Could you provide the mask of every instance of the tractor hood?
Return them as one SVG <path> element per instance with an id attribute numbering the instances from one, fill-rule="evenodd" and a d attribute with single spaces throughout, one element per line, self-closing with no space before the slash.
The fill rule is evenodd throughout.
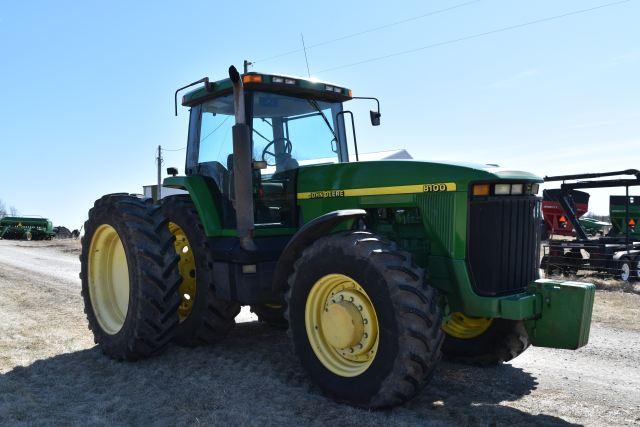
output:
<path id="1" fill-rule="evenodd" d="M 410 160 L 384 160 L 380 161 L 370 161 L 302 166 L 299 170 L 298 183 L 298 192 L 300 198 L 315 198 L 313 193 L 360 189 L 372 190 L 378 188 L 403 187 L 406 191 L 402 189 L 394 190 L 394 193 L 413 193 L 425 191 L 467 191 L 471 182 L 490 182 L 501 181 L 539 183 L 543 182 L 542 178 L 529 172 L 513 170 L 490 165 L 453 162 L 433 162 Z M 317 197 L 331 197 L 331 195 L 321 195 Z M 364 195 L 369 193 L 355 194 L 352 195 Z"/>

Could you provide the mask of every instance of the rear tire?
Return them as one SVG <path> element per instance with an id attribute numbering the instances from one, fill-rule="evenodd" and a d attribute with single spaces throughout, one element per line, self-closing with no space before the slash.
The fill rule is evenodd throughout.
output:
<path id="1" fill-rule="evenodd" d="M 515 321 L 503 319 L 493 319 L 491 325 L 480 335 L 473 338 L 465 339 L 459 338 L 446 334 L 442 349 L 443 357 L 450 361 L 477 366 L 484 366 L 493 365 L 512 360 L 526 350 L 530 344 L 526 330 L 522 321 Z"/>
<path id="2" fill-rule="evenodd" d="M 198 213 L 189 195 L 179 195 L 162 198 L 162 211 L 168 222 L 168 230 L 172 230 L 176 238 L 175 253 L 181 258 L 176 269 L 181 278 L 179 293 L 181 302 L 179 310 L 180 322 L 176 329 L 175 340 L 179 345 L 192 346 L 216 343 L 224 338 L 235 325 L 235 318 L 241 309 L 238 303 L 220 299 L 216 297 L 214 280 L 212 252 Z"/>
<path id="3" fill-rule="evenodd" d="M 134 360 L 155 355 L 163 351 L 171 340 L 178 321 L 177 314 L 178 299 L 176 291 L 180 280 L 174 268 L 178 258 L 173 251 L 173 239 L 158 206 L 134 196 L 116 194 L 105 196 L 96 201 L 84 226 L 85 234 L 82 239 L 81 266 L 82 295 L 89 326 L 94 335 L 94 340 L 105 354 L 118 360 Z"/>
<path id="4" fill-rule="evenodd" d="M 319 239 L 304 251 L 296 262 L 288 283 L 286 316 L 295 351 L 312 380 L 329 396 L 354 405 L 371 408 L 390 407 L 407 401 L 420 392 L 429 380 L 440 357 L 440 347 L 442 342 L 441 317 L 435 289 L 427 284 L 425 271 L 414 264 L 409 253 L 398 250 L 396 245 L 368 232 L 354 231 L 327 236 Z M 342 334 L 345 329 L 336 325 L 344 325 L 354 335 Z M 335 322 L 335 318 L 348 319 L 345 323 Z M 342 312 L 334 318 L 330 312 Z"/>

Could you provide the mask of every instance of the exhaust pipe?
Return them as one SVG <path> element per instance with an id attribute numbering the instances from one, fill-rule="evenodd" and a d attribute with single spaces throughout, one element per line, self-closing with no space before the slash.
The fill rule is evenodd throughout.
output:
<path id="1" fill-rule="evenodd" d="M 233 167 L 236 222 L 237 232 L 242 249 L 253 251 L 257 249 L 253 240 L 254 226 L 252 156 L 250 129 L 246 122 L 243 83 L 241 77 L 235 66 L 230 66 L 229 75 L 233 85 L 235 119 L 236 123 L 232 128 L 233 146 Z"/>

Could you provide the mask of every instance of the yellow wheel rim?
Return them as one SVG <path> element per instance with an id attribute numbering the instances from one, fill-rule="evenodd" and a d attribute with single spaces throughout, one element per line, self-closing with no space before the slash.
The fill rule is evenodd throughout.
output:
<path id="1" fill-rule="evenodd" d="M 182 281 L 179 287 L 179 291 L 181 298 L 181 302 L 178 309 L 179 321 L 184 321 L 192 311 L 196 295 L 196 270 L 194 254 L 185 233 L 181 227 L 170 221 L 169 226 L 170 231 L 175 237 L 174 248 L 180 259 L 178 265 L 179 271 Z"/>
<path id="2" fill-rule="evenodd" d="M 129 274 L 126 256 L 122 242 L 116 230 L 111 225 L 103 224 L 96 229 L 91 241 L 88 257 L 88 283 L 90 299 L 94 313 L 99 324 L 103 331 L 111 335 L 118 333 L 124 324 L 128 309 L 130 285 L 129 280 Z"/>
<path id="3" fill-rule="evenodd" d="M 320 362 L 329 370 L 335 374 L 344 377 L 355 377 L 366 371 L 373 361 L 377 352 L 379 339 L 379 327 L 376 312 L 371 301 L 366 292 L 355 280 L 343 274 L 329 274 L 319 279 L 310 290 L 305 307 L 305 325 L 309 343 Z"/>
<path id="4" fill-rule="evenodd" d="M 481 335 L 491 326 L 493 318 L 479 318 L 467 316 L 461 312 L 454 312 L 443 320 L 442 328 L 444 332 L 453 337 L 461 339 L 470 339 Z"/>

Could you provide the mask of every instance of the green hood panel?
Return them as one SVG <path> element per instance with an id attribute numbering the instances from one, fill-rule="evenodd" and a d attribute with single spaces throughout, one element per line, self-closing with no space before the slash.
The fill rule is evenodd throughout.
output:
<path id="1" fill-rule="evenodd" d="M 535 182 L 542 182 L 541 178 L 531 173 L 520 171 L 514 171 L 488 165 L 479 165 L 467 163 L 441 162 L 432 162 L 409 160 L 384 160 L 349 163 L 343 163 L 303 166 L 299 168 L 298 187 L 298 193 L 305 192 L 380 187 L 430 184 L 443 183 L 456 183 L 456 191 L 467 191 L 470 182 L 475 181 L 513 180 Z"/>

